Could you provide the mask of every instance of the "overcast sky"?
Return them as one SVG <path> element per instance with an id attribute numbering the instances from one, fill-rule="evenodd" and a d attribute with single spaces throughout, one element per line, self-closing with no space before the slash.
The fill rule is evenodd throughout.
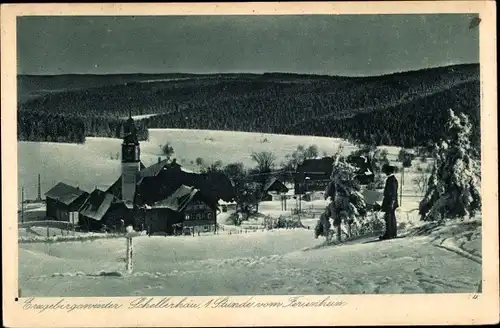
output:
<path id="1" fill-rule="evenodd" d="M 221 72 L 288 72 L 342 75 L 372 75 L 452 64 L 479 62 L 479 28 L 468 29 L 472 15 L 454 14 L 435 15 L 336 15 L 284 16 L 216 16 L 82 17 L 18 17 L 17 45 L 19 74 L 57 74 L 80 73 L 100 74 L 111 73 L 157 73 L 180 72 L 204 73 Z"/>

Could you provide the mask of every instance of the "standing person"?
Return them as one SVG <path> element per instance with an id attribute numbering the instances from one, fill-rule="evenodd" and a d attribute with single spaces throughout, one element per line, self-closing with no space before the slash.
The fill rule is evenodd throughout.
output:
<path id="1" fill-rule="evenodd" d="M 395 167 L 385 164 L 382 169 L 387 176 L 386 182 L 384 190 L 384 196 L 382 204 L 382 211 L 386 213 L 384 217 L 386 224 L 386 230 L 384 234 L 378 238 L 382 240 L 387 239 L 397 238 L 397 224 L 396 220 L 395 211 L 399 206 L 398 201 L 398 182 L 394 174 L 395 172 Z"/>

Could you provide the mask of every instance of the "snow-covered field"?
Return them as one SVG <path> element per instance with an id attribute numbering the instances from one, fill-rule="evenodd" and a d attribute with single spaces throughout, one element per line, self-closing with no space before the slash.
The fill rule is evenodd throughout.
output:
<path id="1" fill-rule="evenodd" d="M 61 181 L 91 191 L 96 187 L 105 188 L 112 184 L 118 177 L 120 173 L 120 161 L 121 139 L 105 138 L 87 138 L 84 145 L 41 142 L 18 142 L 18 186 L 19 200 L 21 195 L 21 187 L 25 186 L 25 198 L 32 199 L 36 197 L 37 175 L 41 173 L 42 194 Z M 284 160 L 286 155 L 291 153 L 300 145 L 317 145 L 320 152 L 334 153 L 340 144 L 344 144 L 346 153 L 351 151 L 355 147 L 340 139 L 318 137 L 275 135 L 255 133 L 195 130 L 153 129 L 149 133 L 149 141 L 141 142 L 141 159 L 146 166 L 154 164 L 161 155 L 160 145 L 170 143 L 175 151 L 174 156 L 180 164 L 188 169 L 197 170 L 195 163 L 196 158 L 201 157 L 208 164 L 220 160 L 225 164 L 239 161 L 249 167 L 255 165 L 250 156 L 253 151 L 272 151 L 277 157 L 277 164 Z"/>
<path id="2" fill-rule="evenodd" d="M 373 238 L 354 241 L 340 246 L 322 246 L 322 239 L 313 239 L 312 230 L 303 229 L 262 231 L 244 234 L 225 234 L 203 236 L 153 237 L 142 236 L 134 238 L 134 272 L 130 275 L 125 275 L 125 239 L 106 239 L 82 242 L 20 244 L 20 286 L 23 296 L 83 296 L 192 295 L 297 294 L 419 293 L 476 292 L 481 278 L 480 247 L 480 223 L 458 224 L 446 227 L 427 236 L 414 236 L 382 242 L 372 242 Z M 455 250 L 445 245 L 456 245 L 460 250 Z"/>
<path id="3" fill-rule="evenodd" d="M 345 140 L 333 138 L 222 131 L 170 129 L 150 129 L 149 134 L 149 141 L 141 142 L 141 159 L 146 166 L 154 164 L 161 155 L 160 145 L 170 143 L 175 151 L 174 156 L 181 165 L 191 170 L 197 170 L 195 163 L 196 158 L 201 157 L 207 165 L 220 159 L 224 164 L 242 162 L 245 166 L 250 167 L 255 165 L 251 158 L 251 152 L 270 151 L 276 155 L 276 164 L 285 160 L 285 156 L 293 153 L 299 145 L 309 146 L 316 145 L 319 149 L 320 156 L 324 153 L 331 155 L 336 151 L 339 145 L 343 144 L 345 155 L 357 148 Z M 41 173 L 42 195 L 60 181 L 91 191 L 96 187 L 105 189 L 117 179 L 120 173 L 120 161 L 121 139 L 105 138 L 87 138 L 84 145 L 41 142 L 18 142 L 18 195 L 21 200 L 21 188 L 25 186 L 25 199 L 34 199 L 37 195 L 37 174 Z M 390 160 L 395 160 L 399 151 L 399 147 L 380 147 L 388 149 Z"/>

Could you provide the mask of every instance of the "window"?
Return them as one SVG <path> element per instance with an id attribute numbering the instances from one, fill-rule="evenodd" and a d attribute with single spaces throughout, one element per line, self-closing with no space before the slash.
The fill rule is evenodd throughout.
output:
<path id="1" fill-rule="evenodd" d="M 190 220 L 190 215 L 189 214 L 185 214 L 185 220 Z"/>
<path id="2" fill-rule="evenodd" d="M 207 220 L 212 220 L 213 216 L 211 212 L 208 212 L 207 215 Z"/>
<path id="3" fill-rule="evenodd" d="M 196 220 L 202 220 L 203 219 L 202 214 L 203 213 L 197 213 L 196 216 Z"/>

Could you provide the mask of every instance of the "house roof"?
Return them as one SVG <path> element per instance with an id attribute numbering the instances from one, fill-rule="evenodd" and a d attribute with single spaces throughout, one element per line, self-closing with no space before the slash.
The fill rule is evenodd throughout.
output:
<path id="1" fill-rule="evenodd" d="M 281 181 L 276 178 L 273 178 L 265 185 L 264 190 L 265 192 L 272 191 L 285 192 L 285 194 L 289 190 Z"/>
<path id="2" fill-rule="evenodd" d="M 174 211 L 180 212 L 186 207 L 193 198 L 199 191 L 193 187 L 189 187 L 182 184 L 175 192 L 165 199 L 157 202 L 153 204 L 152 208 L 168 208 Z"/>
<path id="3" fill-rule="evenodd" d="M 150 166 L 140 170 L 138 174 L 140 178 L 152 176 L 156 176 L 160 173 L 163 168 L 169 164 L 167 159 L 161 161 Z"/>
<path id="4" fill-rule="evenodd" d="M 151 201 L 151 195 L 155 195 L 153 199 L 157 196 L 164 197 L 160 195 L 172 194 L 180 185 L 193 186 L 199 191 L 203 193 L 204 197 L 212 198 L 216 202 L 215 198 L 230 201 L 234 198 L 234 191 L 230 181 L 225 174 L 220 172 L 200 173 L 195 173 L 185 169 L 174 161 L 170 162 L 163 160 L 144 169 L 138 172 L 137 180 L 137 185 L 140 186 L 138 190 L 142 190 L 142 195 Z M 121 175 L 106 191 L 111 193 L 120 200 L 121 198 Z M 152 191 L 149 182 L 152 183 L 158 192 L 156 193 Z M 164 172 L 160 179 L 157 178 Z"/>
<path id="5" fill-rule="evenodd" d="M 113 203 L 117 200 L 112 194 L 96 189 L 89 196 L 85 202 L 80 210 L 80 214 L 95 220 L 100 221 L 107 212 Z"/>
<path id="6" fill-rule="evenodd" d="M 79 197 L 88 193 L 76 187 L 71 186 L 66 184 L 62 182 L 60 182 L 44 194 L 47 197 L 56 200 L 66 205 L 69 205 L 79 198 Z"/>
<path id="7" fill-rule="evenodd" d="M 181 166 L 174 161 L 170 162 L 166 159 L 161 161 L 150 166 L 140 170 L 138 173 L 137 180 L 137 184 L 140 184 L 144 178 L 153 177 L 154 177 L 158 176 L 161 171 L 167 168 L 169 168 L 180 167 Z"/>
<path id="8" fill-rule="evenodd" d="M 330 175 L 333 169 L 334 159 L 331 157 L 324 157 L 319 159 L 305 159 L 302 163 L 298 165 L 296 172 L 300 174 L 311 175 Z"/>
<path id="9" fill-rule="evenodd" d="M 147 167 L 145 167 L 141 160 L 140 165 L 140 170 L 137 174 L 137 184 L 140 184 L 144 178 L 157 176 L 162 170 L 164 168 L 168 165 L 168 160 L 164 160 Z M 122 176 L 121 178 L 121 174 L 117 179 L 106 191 L 108 192 L 112 192 L 116 197 L 121 198 L 121 182 Z"/>

